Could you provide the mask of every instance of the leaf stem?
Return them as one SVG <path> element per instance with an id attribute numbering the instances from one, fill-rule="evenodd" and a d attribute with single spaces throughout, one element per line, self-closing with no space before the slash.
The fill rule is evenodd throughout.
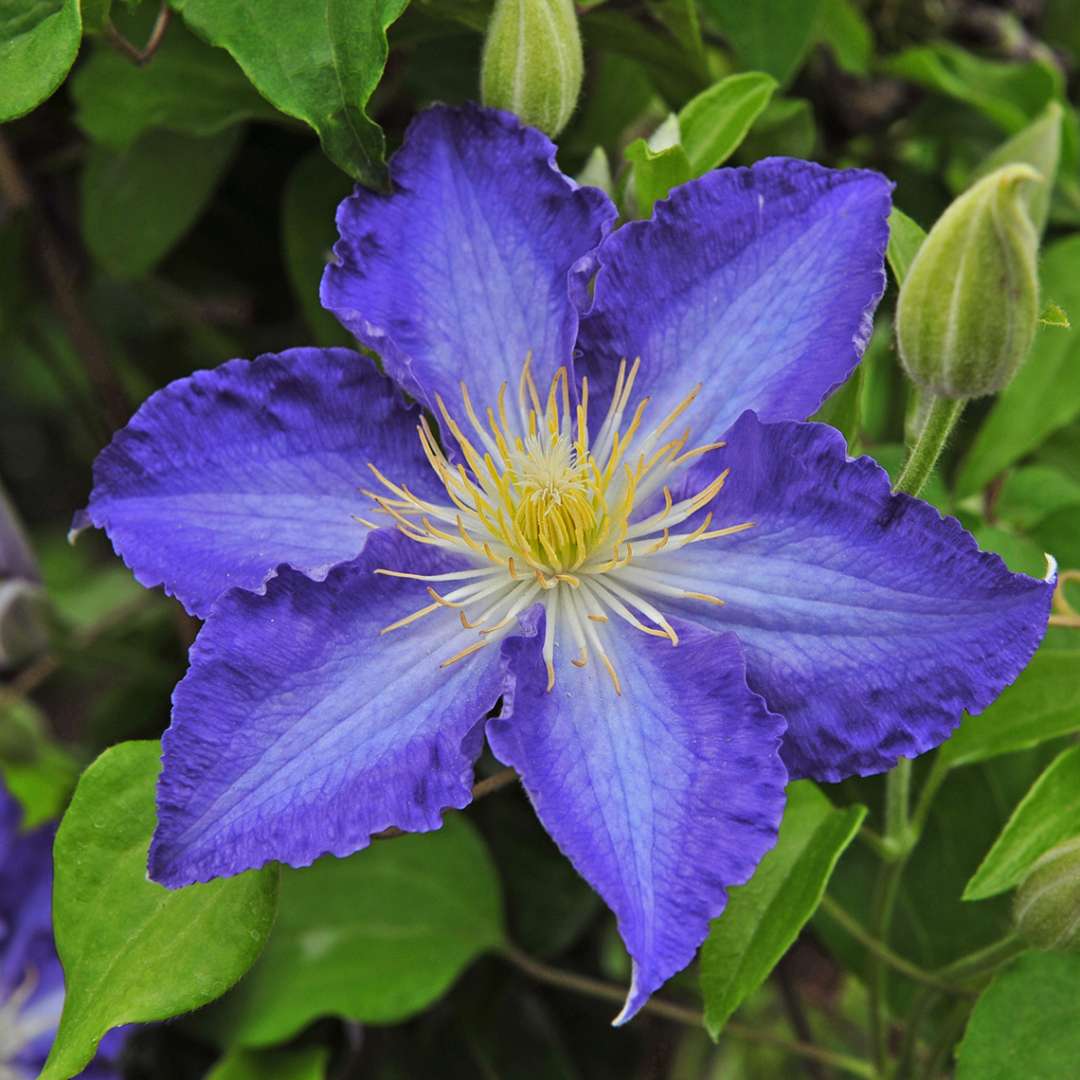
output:
<path id="1" fill-rule="evenodd" d="M 935 396 L 930 397 L 928 410 L 920 432 L 897 481 L 894 490 L 914 496 L 918 495 L 931 475 L 950 434 L 965 406 L 966 399 L 955 400 Z"/>
<path id="2" fill-rule="evenodd" d="M 629 990 L 625 986 L 563 970 L 537 960 L 511 944 L 504 944 L 500 954 L 526 975 L 539 982 L 583 995 L 622 1004 Z M 844 1070 L 850 1074 L 872 1080 L 874 1073 L 869 1063 L 854 1057 L 797 1040 L 792 1040 L 730 1021 L 724 1028 L 724 1033 L 734 1038 L 773 1046 L 793 1055 Z M 696 1028 L 705 1027 L 705 1014 L 695 1009 L 653 997 L 643 1007 L 643 1011 Z"/>
<path id="3" fill-rule="evenodd" d="M 962 957 L 950 964 L 936 970 L 935 975 L 939 978 L 954 982 L 965 982 L 993 973 L 1020 954 L 1028 950 L 1028 947 L 1018 935 L 1010 933 L 993 944 Z"/>
<path id="4" fill-rule="evenodd" d="M 127 39 L 110 20 L 106 24 L 103 31 L 106 39 L 111 45 L 135 64 L 141 67 L 150 61 L 160 46 L 171 21 L 172 9 L 163 0 L 156 20 L 144 47 L 140 49 Z"/>
<path id="5" fill-rule="evenodd" d="M 895 952 L 883 942 L 876 938 L 839 904 L 826 894 L 822 899 L 821 909 L 845 930 L 848 934 L 898 972 L 923 985 L 948 993 L 968 995 L 974 994 L 968 988 L 949 982 L 909 961 Z"/>

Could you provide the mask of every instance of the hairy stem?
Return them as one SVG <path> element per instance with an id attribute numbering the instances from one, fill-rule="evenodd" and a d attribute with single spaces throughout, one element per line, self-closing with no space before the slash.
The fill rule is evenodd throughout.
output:
<path id="1" fill-rule="evenodd" d="M 628 994 L 625 986 L 559 969 L 537 960 L 512 945 L 505 945 L 502 950 L 503 957 L 533 980 L 583 995 L 622 1004 Z M 734 1038 L 771 1045 L 795 1056 L 834 1067 L 853 1075 L 872 1080 L 874 1073 L 869 1064 L 857 1058 L 800 1041 L 788 1039 L 736 1023 L 728 1023 L 724 1028 L 724 1033 Z M 706 1023 L 701 1011 L 653 997 L 643 1007 L 643 1011 L 699 1029 Z"/>
<path id="2" fill-rule="evenodd" d="M 919 435 L 902 470 L 895 487 L 895 491 L 917 496 L 931 475 L 951 432 L 963 410 L 966 401 L 934 397 L 930 401 L 927 414 Z"/>

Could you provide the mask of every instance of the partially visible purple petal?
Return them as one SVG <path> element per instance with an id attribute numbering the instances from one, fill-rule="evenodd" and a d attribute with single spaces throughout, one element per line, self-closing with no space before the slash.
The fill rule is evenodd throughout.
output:
<path id="1" fill-rule="evenodd" d="M 688 418 L 705 438 L 723 433 L 745 409 L 753 408 L 766 420 L 805 419 L 856 366 L 869 339 L 872 314 L 885 288 L 884 264 L 891 185 L 879 174 L 864 170 L 831 170 L 809 162 L 774 157 L 747 168 L 720 169 L 675 189 L 667 200 L 657 204 L 652 220 L 628 224 L 607 238 L 601 248 L 593 309 L 581 319 L 579 375 L 587 374 L 599 400 L 605 400 L 621 359 L 642 358 L 637 392 L 652 396 L 648 415 L 659 422 L 699 381 L 703 386 Z"/>
<path id="2" fill-rule="evenodd" d="M 718 468 L 731 467 L 730 477 L 711 507 L 714 528 L 751 520 L 753 528 L 724 538 L 692 544 L 676 554 L 646 560 L 640 564 L 666 575 L 667 583 L 722 597 L 723 608 L 688 599 L 674 602 L 682 615 L 716 629 L 736 632 L 745 650 L 749 684 L 789 723 L 782 754 L 793 776 L 830 781 L 887 770 L 901 757 L 913 757 L 944 742 L 965 711 L 979 712 L 1022 672 L 1045 633 L 1054 584 L 1010 572 L 998 555 L 983 552 L 955 518 L 943 518 L 932 505 L 891 492 L 888 476 L 871 458 L 848 459 L 843 435 L 825 425 L 784 422 L 764 425 L 748 412 L 727 435 L 727 447 L 699 466 L 686 487 L 703 484 Z"/>
<path id="3" fill-rule="evenodd" d="M 562 664 L 553 692 L 546 692 L 547 674 L 542 658 L 527 638 L 514 639 L 504 646 L 516 684 L 511 715 L 488 722 L 488 740 L 499 759 L 517 769 L 544 826 L 580 872 L 611 906 L 633 963 L 632 987 L 616 1024 L 631 1018 L 665 980 L 688 964 L 708 932 L 709 920 L 724 910 L 727 886 L 745 882 L 774 841 L 784 804 L 786 773 L 777 751 L 784 725 L 746 685 L 741 651 L 734 637 L 679 623 L 679 647 L 621 626 L 605 640 L 623 685 L 617 697 L 605 670 L 594 660 L 581 670 Z"/>
<path id="4" fill-rule="evenodd" d="M 21 579 L 31 582 L 40 582 L 40 572 L 33 554 L 14 509 L 10 503 L 2 488 L 0 488 L 0 582 L 10 579 Z"/>
<path id="5" fill-rule="evenodd" d="M 578 322 L 576 303 L 594 269 L 591 254 L 614 220 L 616 209 L 599 189 L 578 187 L 557 169 L 553 142 L 507 113 L 467 105 L 461 108 L 433 107 L 416 116 L 390 166 L 395 190 L 387 196 L 360 188 L 338 208 L 337 264 L 325 270 L 321 300 L 361 342 L 379 353 L 388 372 L 409 392 L 435 409 L 438 394 L 452 411 L 461 403 L 459 381 L 465 380 L 478 405 L 493 405 L 501 382 L 516 388 L 526 354 L 531 351 L 540 384 L 545 387 L 559 364 L 570 364 Z"/>
<path id="6" fill-rule="evenodd" d="M 343 857 L 367 845 L 372 833 L 394 825 L 412 832 L 438 829 L 444 808 L 465 806 L 471 799 L 472 764 L 481 746 L 478 724 L 504 691 L 504 670 L 494 647 L 445 668 L 439 665 L 478 637 L 462 628 L 454 611 L 442 610 L 384 635 L 380 629 L 431 603 L 421 585 L 373 573 L 378 567 L 424 573 L 454 572 L 466 564 L 386 529 L 373 533 L 360 557 L 331 571 L 322 583 L 284 569 L 261 596 L 235 589 L 219 601 L 192 648 L 190 669 L 173 694 L 173 721 L 163 740 L 163 770 L 158 789 L 158 826 L 150 850 L 151 877 L 171 887 L 231 874 L 275 860 L 302 867 L 326 852 Z"/>
<path id="7" fill-rule="evenodd" d="M 371 515 L 372 505 L 361 490 L 378 486 L 367 466 L 370 461 L 422 497 L 442 490 L 424 457 L 416 431 L 419 409 L 406 407 L 394 387 L 369 360 L 347 349 L 298 348 L 248 361 L 238 359 L 173 383 L 149 398 L 94 463 L 94 487 L 86 514 L 87 521 L 106 530 L 116 549 L 144 586 L 161 585 L 193 614 L 204 617 L 217 597 L 233 586 L 258 591 L 283 563 L 317 579 L 361 551 L 369 530 L 353 516 Z"/>

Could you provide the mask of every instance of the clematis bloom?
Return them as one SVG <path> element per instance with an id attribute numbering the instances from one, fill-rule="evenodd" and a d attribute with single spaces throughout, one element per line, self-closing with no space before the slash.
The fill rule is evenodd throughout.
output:
<path id="1" fill-rule="evenodd" d="M 174 696 L 149 865 L 154 879 L 174 887 L 278 860 L 300 867 L 323 854 L 350 855 L 382 828 L 437 829 L 444 809 L 465 807 L 484 736 L 499 760 L 515 767 L 546 829 L 614 911 L 635 972 L 622 1020 L 693 956 L 731 885 L 746 881 L 775 839 L 788 776 L 832 780 L 880 771 L 943 742 L 965 709 L 981 710 L 1022 670 L 1045 631 L 1051 585 L 1009 571 L 933 507 L 890 491 L 887 476 L 871 459 L 850 460 L 839 432 L 803 421 L 858 364 L 882 290 L 890 185 L 878 174 L 784 159 L 713 172 L 674 191 L 649 220 L 611 230 L 617 212 L 602 192 L 577 186 L 556 169 L 551 141 L 500 112 L 436 107 L 417 117 L 392 165 L 393 194 L 357 190 L 338 210 L 339 240 L 321 299 L 384 367 L 344 349 L 296 349 L 197 373 L 154 394 L 99 458 L 85 522 L 105 529 L 142 584 L 162 586 L 205 622 Z"/>

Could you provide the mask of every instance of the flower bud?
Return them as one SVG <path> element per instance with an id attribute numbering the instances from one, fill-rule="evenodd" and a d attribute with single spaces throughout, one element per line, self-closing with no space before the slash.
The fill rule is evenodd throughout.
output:
<path id="1" fill-rule="evenodd" d="M 910 378 L 922 388 L 942 397 L 957 399 L 993 394 L 1008 384 L 1029 351 L 1038 322 L 1037 236 L 1020 186 L 1040 179 L 1040 175 L 1028 165 L 1014 164 L 999 169 L 977 182 L 950 205 L 921 245 L 904 280 L 897 303 L 896 330 L 901 361 Z"/>
<path id="2" fill-rule="evenodd" d="M 1014 906 L 1014 922 L 1021 937 L 1034 948 L 1050 951 L 1080 951 L 1080 835 L 1060 844 L 1037 860 L 1016 894 Z"/>
<path id="3" fill-rule="evenodd" d="M 481 91 L 484 104 L 512 111 L 526 123 L 539 128 L 554 137 L 563 129 L 575 109 L 583 77 L 583 55 L 577 20 L 572 0 L 496 0 L 488 28 L 481 64 Z"/>

